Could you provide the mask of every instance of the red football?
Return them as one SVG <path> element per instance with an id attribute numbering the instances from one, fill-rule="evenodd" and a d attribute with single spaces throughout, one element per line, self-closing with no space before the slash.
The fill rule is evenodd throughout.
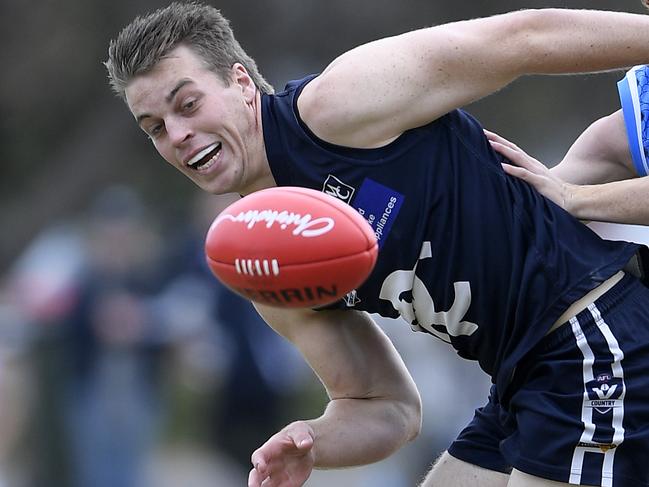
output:
<path id="1" fill-rule="evenodd" d="M 229 288 L 250 300 L 277 307 L 314 307 L 335 302 L 362 284 L 374 267 L 378 252 L 377 242 L 372 228 L 361 215 L 345 203 L 319 191 L 296 187 L 277 187 L 253 193 L 230 205 L 217 216 L 207 233 L 205 246 L 207 261 L 213 273 Z"/>

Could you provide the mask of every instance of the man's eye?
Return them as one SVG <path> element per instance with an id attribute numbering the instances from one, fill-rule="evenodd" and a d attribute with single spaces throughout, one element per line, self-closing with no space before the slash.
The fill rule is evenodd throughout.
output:
<path id="1" fill-rule="evenodd" d="M 184 103 L 182 106 L 183 111 L 188 112 L 189 112 L 195 109 L 197 104 L 197 100 L 192 98 Z"/>
<path id="2" fill-rule="evenodd" d="M 150 136 L 155 137 L 159 135 L 162 131 L 162 124 L 156 124 L 149 128 L 148 132 Z"/>

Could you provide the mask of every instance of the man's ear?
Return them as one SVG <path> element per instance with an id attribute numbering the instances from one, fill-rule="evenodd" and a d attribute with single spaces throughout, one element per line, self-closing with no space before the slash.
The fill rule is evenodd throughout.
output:
<path id="1" fill-rule="evenodd" d="M 257 88 L 244 66 L 240 63 L 235 63 L 231 69 L 232 82 L 240 87 L 243 95 L 247 102 L 251 102 L 255 99 Z"/>

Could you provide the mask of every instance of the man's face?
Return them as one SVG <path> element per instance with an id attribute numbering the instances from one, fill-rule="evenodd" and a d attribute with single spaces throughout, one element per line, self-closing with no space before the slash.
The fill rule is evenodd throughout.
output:
<path id="1" fill-rule="evenodd" d="M 205 190 L 212 193 L 243 192 L 260 176 L 261 165 L 259 146 L 261 133 L 256 123 L 255 101 L 256 89 L 242 65 L 235 65 L 231 71 L 231 83 L 227 86 L 214 71 L 208 70 L 198 55 L 183 45 L 173 50 L 150 71 L 134 78 L 126 87 L 126 97 L 128 105 L 139 125 L 148 135 L 163 158 Z"/>

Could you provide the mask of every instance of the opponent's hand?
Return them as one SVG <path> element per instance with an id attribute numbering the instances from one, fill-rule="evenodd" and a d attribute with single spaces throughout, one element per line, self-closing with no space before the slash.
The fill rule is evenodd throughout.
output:
<path id="1" fill-rule="evenodd" d="M 251 460 L 254 468 L 249 473 L 248 487 L 301 487 L 309 477 L 314 467 L 314 432 L 306 422 L 300 421 L 290 424 L 274 435 L 252 454 Z"/>
<path id="2" fill-rule="evenodd" d="M 529 155 L 515 144 L 493 132 L 483 130 L 486 136 L 494 150 L 504 156 L 515 165 L 503 163 L 502 166 L 505 172 L 529 183 L 539 192 L 569 212 L 569 206 L 573 191 L 574 185 L 568 183 L 557 177 L 541 162 Z"/>

